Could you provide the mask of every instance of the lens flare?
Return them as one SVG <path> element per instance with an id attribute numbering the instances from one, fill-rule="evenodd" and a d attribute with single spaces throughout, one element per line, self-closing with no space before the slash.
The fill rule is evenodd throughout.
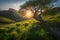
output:
<path id="1" fill-rule="evenodd" d="M 33 16 L 33 14 L 31 10 L 27 10 L 25 16 L 27 18 L 32 18 Z"/>

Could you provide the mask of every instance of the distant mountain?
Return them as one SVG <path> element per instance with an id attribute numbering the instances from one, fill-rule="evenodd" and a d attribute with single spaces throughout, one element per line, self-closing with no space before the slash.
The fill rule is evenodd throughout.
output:
<path id="1" fill-rule="evenodd" d="M 15 21 L 20 21 L 24 19 L 22 17 L 18 15 L 18 12 L 14 9 L 10 8 L 9 10 L 2 10 L 0 11 L 0 15 L 1 17 L 5 17 L 11 19 Z"/>

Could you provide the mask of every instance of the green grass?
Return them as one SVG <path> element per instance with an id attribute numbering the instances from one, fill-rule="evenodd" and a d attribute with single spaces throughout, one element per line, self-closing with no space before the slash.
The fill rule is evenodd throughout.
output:
<path id="1" fill-rule="evenodd" d="M 0 27 L 0 40 L 50 40 L 48 39 L 53 40 L 53 37 L 48 35 L 51 35 L 46 32 L 51 32 L 50 29 L 51 28 L 53 28 L 53 25 L 49 25 L 51 24 L 47 21 L 53 22 L 53 21 L 58 22 L 60 22 L 60 14 L 58 14 L 56 15 L 50 16 L 52 15 L 43 16 L 44 21 L 46 21 L 45 23 L 47 24 L 43 26 L 45 27 L 43 27 L 41 26 L 38 21 L 34 19 L 28 20 L 23 21 L 10 24 L 3 24 L 5 25 L 1 24 Z M 5 20 L 6 20 L 6 19 L 5 18 Z M 51 37 L 52 37 L 52 38 L 51 39 Z"/>
<path id="2" fill-rule="evenodd" d="M 0 25 L 1 23 L 4 24 L 4 22 L 8 24 L 8 23 L 12 23 L 15 22 L 15 21 L 8 18 L 2 17 L 0 15 L 0 23 L 1 21 Z"/>
<path id="3" fill-rule="evenodd" d="M 0 35 L 3 35 L 4 36 L 5 33 L 6 36 L 4 38 L 7 38 L 7 39 L 3 39 L 6 40 L 10 38 L 12 40 L 13 39 L 13 37 L 12 38 L 10 36 L 14 36 L 14 39 L 19 40 L 20 39 L 20 40 L 27 40 L 27 39 L 30 39 L 33 40 L 36 36 L 38 37 L 40 37 L 40 36 L 44 38 L 45 32 L 44 29 L 40 28 L 40 25 L 37 24 L 39 22 L 36 20 L 35 19 L 31 19 L 31 20 L 26 20 L 27 21 L 17 22 L 18 23 L 10 24 L 8 25 L 7 23 L 6 25 L 0 25 L 1 27 L 0 27 L 0 31 L 3 31 L 0 33 Z M 30 37 L 34 37 L 32 39 Z M 4 34 L 1 34 L 2 33 L 4 32 Z M 8 36 L 9 38 L 6 37 Z M 29 36 L 30 34 L 31 36 Z M 0 36 L 1 38 L 2 36 Z M 11 35 L 9 36 L 9 35 Z M 15 37 L 17 37 L 15 38 Z M 40 29 L 39 28 L 40 28 Z M 38 36 L 37 36 L 38 35 Z"/>
<path id="4" fill-rule="evenodd" d="M 56 15 L 51 16 L 53 15 L 49 15 L 43 16 L 44 21 L 55 21 L 60 22 L 60 14 L 56 14 Z"/>

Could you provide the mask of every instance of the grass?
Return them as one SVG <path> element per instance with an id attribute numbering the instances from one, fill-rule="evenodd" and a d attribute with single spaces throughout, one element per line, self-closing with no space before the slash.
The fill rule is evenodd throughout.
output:
<path id="1" fill-rule="evenodd" d="M 43 19 L 46 21 L 55 21 L 60 22 L 60 14 L 58 14 L 51 16 L 52 15 L 43 16 Z"/>
<path id="2" fill-rule="evenodd" d="M 41 26 L 38 21 L 34 19 L 28 20 L 23 21 L 10 24 L 3 24 L 5 25 L 1 24 L 0 27 L 0 40 L 53 40 L 54 38 L 54 37 L 49 35 L 51 35 L 50 32 L 51 34 L 50 28 L 53 28 L 53 24 L 52 26 L 51 24 L 54 20 L 56 22 L 60 22 L 60 14 L 55 15 L 51 16 L 52 15 L 43 16 L 44 21 L 47 21 L 45 23 L 47 24 L 43 26 L 45 27 L 43 27 Z M 50 21 L 51 23 L 47 22 Z"/>
<path id="3" fill-rule="evenodd" d="M 8 18 L 2 17 L 0 15 L 0 22 L 3 23 L 1 24 L 8 23 L 6 24 L 11 23 L 15 22 L 15 21 Z"/>
<path id="4" fill-rule="evenodd" d="M 40 25 L 37 28 L 37 23 L 38 21 L 35 20 L 36 19 L 26 20 L 27 21 L 17 22 L 18 23 L 10 24 L 8 25 L 7 23 L 6 25 L 0 25 L 1 27 L 0 27 L 0 31 L 3 31 L 0 33 L 0 35 L 3 35 L 4 36 L 4 34 L 1 34 L 1 33 L 3 33 L 3 32 L 6 33 L 5 35 L 8 35 L 9 36 L 9 38 L 7 38 L 6 36 L 4 38 L 6 37 L 7 38 L 6 40 L 10 38 L 10 39 L 13 39 L 13 38 L 10 37 L 10 36 L 14 36 L 14 39 L 16 39 L 17 38 L 18 40 L 21 39 L 21 40 L 27 40 L 29 38 L 30 39 L 30 36 L 29 36 L 31 34 L 31 37 L 33 37 L 31 40 L 34 39 L 34 36 L 32 36 L 32 35 L 35 35 L 35 37 L 39 34 L 41 34 L 42 37 L 43 37 L 43 35 L 45 35 L 44 33 L 45 33 L 44 30 L 41 28 L 41 30 L 40 29 L 38 29 Z M 0 36 L 1 38 L 2 36 Z M 40 32 L 40 31 L 42 31 Z M 33 32 L 35 32 L 33 33 Z M 11 35 L 9 36 L 9 35 Z M 15 38 L 15 37 L 17 37 Z M 5 40 L 5 39 L 4 39 Z"/>

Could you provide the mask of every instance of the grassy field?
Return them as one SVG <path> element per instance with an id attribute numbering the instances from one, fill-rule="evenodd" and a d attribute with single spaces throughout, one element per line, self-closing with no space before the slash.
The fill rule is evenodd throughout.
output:
<path id="1" fill-rule="evenodd" d="M 50 24 L 52 24 L 57 23 L 55 24 L 58 25 L 60 24 L 60 14 L 57 14 L 52 16 L 51 15 L 43 16 L 41 17 L 44 19 L 45 23 L 44 27 L 41 26 L 39 22 L 40 21 L 38 21 L 34 19 L 27 20 L 23 21 L 10 24 L 1 24 L 0 27 L 0 40 L 52 40 L 56 39 L 52 36 L 51 35 L 52 31 L 51 33 L 50 28 L 56 27 Z M 58 28 L 60 27 L 60 26 L 55 26 Z M 54 23 L 53 23 L 53 22 L 54 22 Z"/>
<path id="2" fill-rule="evenodd" d="M 7 24 L 15 22 L 14 20 L 4 17 L 0 16 L 0 24 Z"/>

